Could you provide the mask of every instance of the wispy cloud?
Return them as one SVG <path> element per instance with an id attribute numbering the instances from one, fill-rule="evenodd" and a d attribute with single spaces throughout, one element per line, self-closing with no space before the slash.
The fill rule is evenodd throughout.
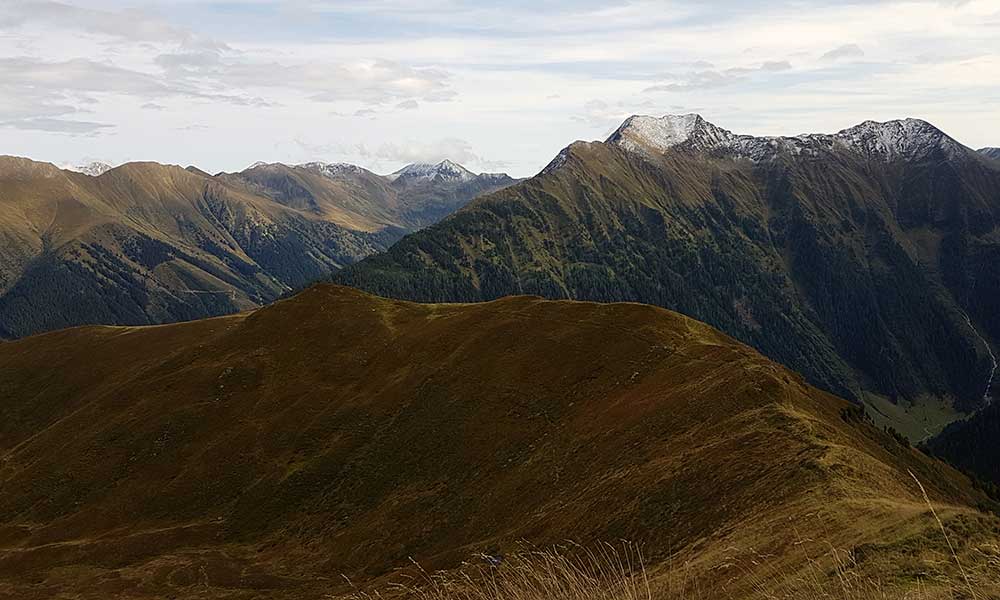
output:
<path id="1" fill-rule="evenodd" d="M 672 81 L 662 83 L 646 88 L 643 92 L 666 92 L 699 90 L 710 89 L 730 85 L 742 81 L 756 73 L 775 73 L 792 69 L 792 65 L 786 60 L 766 61 L 758 65 L 747 67 L 734 67 L 720 71 L 714 70 L 699 70 L 669 77 Z"/>
<path id="2" fill-rule="evenodd" d="M 994 0 L 885 0 L 845 3 L 832 0 L 771 0 L 751 6 L 739 1 L 575 0 L 488 2 L 484 1 L 311 0 L 0 0 L 0 127 L 5 127 L 5 150 L 64 162 L 95 153 L 119 159 L 140 154 L 169 162 L 196 163 L 211 171 L 236 168 L 255 161 L 324 158 L 361 161 L 387 168 L 418 159 L 449 158 L 481 165 L 505 159 L 517 175 L 533 173 L 572 139 L 603 136 L 628 114 L 698 110 L 725 127 L 750 133 L 785 134 L 839 129 L 864 119 L 921 115 L 967 143 L 982 146 L 1000 144 L 1000 107 L 982 99 L 1000 96 L 1000 48 L 996 43 L 1000 11 Z M 336 145 L 335 156 L 314 157 L 296 139 L 317 148 Z M 204 128 L 175 133 L 193 122 Z"/>
<path id="3" fill-rule="evenodd" d="M 32 117 L 34 118 L 16 119 L 0 122 L 0 125 L 17 129 L 43 131 L 57 133 L 79 135 L 93 135 L 104 129 L 111 129 L 114 125 L 87 121 L 40 117 Z"/>
<path id="4" fill-rule="evenodd" d="M 858 58 L 863 57 L 865 53 L 859 45 L 851 43 L 839 46 L 824 53 L 820 58 L 824 60 L 836 60 L 846 58 Z"/>

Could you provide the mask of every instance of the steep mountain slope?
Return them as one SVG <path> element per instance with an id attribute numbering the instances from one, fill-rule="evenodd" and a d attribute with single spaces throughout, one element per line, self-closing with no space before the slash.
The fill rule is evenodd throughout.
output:
<path id="1" fill-rule="evenodd" d="M 0 340 L 84 323 L 139 324 L 177 321 L 229 313 L 269 302 L 283 293 L 329 275 L 341 267 L 389 246 L 406 232 L 441 218 L 482 191 L 492 191 L 513 182 L 509 177 L 473 176 L 459 182 L 436 176 L 412 183 L 380 176 L 355 166 L 314 163 L 300 166 L 258 165 L 240 174 L 213 177 L 194 167 L 186 169 L 149 163 L 132 163 L 113 169 L 101 164 L 81 174 L 18 158 L 0 158 Z"/>
<path id="2" fill-rule="evenodd" d="M 387 227 L 402 227 L 397 217 L 399 211 L 396 197 L 385 179 L 355 165 L 339 164 L 310 163 L 305 165 L 290 166 L 279 163 L 268 164 L 258 163 L 242 172 L 234 174 L 219 174 L 219 178 L 231 184 L 245 183 L 252 192 L 269 197 L 285 206 L 314 213 L 334 221 L 343 226 L 358 230 L 374 231 Z"/>
<path id="3" fill-rule="evenodd" d="M 685 563 L 706 597 L 742 598 L 747 584 L 778 572 L 790 578 L 827 544 L 856 551 L 857 569 L 868 574 L 890 559 L 889 583 L 930 588 L 952 567 L 910 471 L 923 481 L 948 527 L 962 529 L 956 548 L 963 559 L 995 538 L 996 520 L 969 507 L 986 501 L 959 475 L 870 425 L 847 403 L 804 384 L 798 376 L 716 331 L 688 318 L 651 306 L 545 301 L 525 296 L 472 305 L 420 305 L 376 298 L 348 288 L 319 286 L 255 312 L 161 327 L 88 327 L 50 333 L 0 345 L 0 594 L 21 598 L 208 597 L 316 598 L 376 582 L 416 560 L 428 569 L 453 567 L 482 550 L 507 551 L 518 539 L 545 545 L 570 538 L 587 543 L 625 538 L 643 544 L 656 587 L 661 566 Z M 767 564 L 732 566 L 736 556 L 769 555 Z"/>
<path id="4" fill-rule="evenodd" d="M 130 163 L 93 177 L 18 158 L 0 157 L 0 338 L 10 338 L 82 323 L 144 324 L 197 318 L 242 310 L 270 300 L 294 286 L 300 286 L 385 247 L 397 238 L 399 233 L 352 231 L 321 216 L 290 208 L 234 188 L 190 170 L 150 163 Z"/>
<path id="5" fill-rule="evenodd" d="M 372 257 L 337 274 L 335 281 L 390 296 L 421 301 L 479 301 L 517 293 L 601 301 L 631 300 L 667 307 L 708 322 L 807 376 L 812 383 L 875 407 L 877 417 L 915 438 L 925 437 L 956 417 L 952 409 L 968 410 L 982 403 L 993 364 L 988 345 L 1000 337 L 1000 168 L 923 121 L 869 122 L 833 135 L 809 135 L 792 138 L 758 138 L 733 134 L 694 115 L 674 117 L 629 119 L 606 143 L 576 143 L 568 147 L 538 176 L 495 194 L 484 196 L 434 227 L 404 238 L 384 255 Z"/>
<path id="6" fill-rule="evenodd" d="M 980 148 L 979 152 L 984 155 L 990 158 L 996 159 L 1000 159 L 1000 148 L 991 147 Z"/>

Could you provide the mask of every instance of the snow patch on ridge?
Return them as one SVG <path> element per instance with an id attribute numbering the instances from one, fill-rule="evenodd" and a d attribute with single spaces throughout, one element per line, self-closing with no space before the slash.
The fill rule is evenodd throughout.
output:
<path id="1" fill-rule="evenodd" d="M 62 169 L 81 173 L 93 177 L 99 176 L 114 168 L 113 165 L 99 161 L 95 161 L 82 165 L 65 165 L 61 167 Z"/>
<path id="2" fill-rule="evenodd" d="M 319 174 L 330 178 L 334 178 L 339 175 L 348 174 L 360 174 L 365 170 L 358 166 L 347 163 L 329 163 L 318 161 L 309 162 L 293 165 L 292 168 L 309 170 Z M 283 163 L 270 163 L 262 161 L 257 161 L 249 166 L 246 170 L 251 170 L 260 168 L 277 167 L 289 167 Z"/>
<path id="3" fill-rule="evenodd" d="M 642 153 L 662 153 L 671 148 L 684 148 L 706 153 L 725 155 L 753 160 L 763 160 L 781 153 L 814 155 L 836 149 L 852 151 L 866 157 L 887 160 L 903 157 L 911 158 L 923 156 L 936 149 L 942 149 L 949 157 L 968 149 L 927 122 L 917 119 L 907 119 L 884 122 L 868 121 L 834 134 L 805 134 L 791 137 L 775 136 L 754 136 L 737 134 L 712 124 L 696 114 L 658 116 L 631 116 L 606 140 L 627 150 Z"/>
<path id="4" fill-rule="evenodd" d="M 302 168 L 313 171 L 330 178 L 345 174 L 359 174 L 363 172 L 362 167 L 347 163 L 327 163 L 315 161 L 296 165 L 298 168 Z"/>

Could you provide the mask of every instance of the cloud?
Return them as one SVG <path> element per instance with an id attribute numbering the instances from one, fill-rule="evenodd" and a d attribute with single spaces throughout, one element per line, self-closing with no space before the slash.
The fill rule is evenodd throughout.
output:
<path id="1" fill-rule="evenodd" d="M 336 158 L 388 165 L 390 159 L 435 153 L 412 141 L 457 136 L 479 151 L 512 160 L 514 174 L 532 174 L 571 140 L 606 132 L 629 114 L 697 111 L 726 128 L 757 134 L 796 134 L 802 131 L 833 131 L 868 118 L 887 119 L 915 113 L 931 120 L 966 143 L 996 146 L 1000 114 L 994 103 L 980 101 L 1000 94 L 996 2 L 916 0 L 905 7 L 889 1 L 774 0 L 752 6 L 733 0 L 705 3 L 675 0 L 666 11 L 659 0 L 563 0 L 496 3 L 431 0 L 418 5 L 404 0 L 142 0 L 0 0 L 0 122 L 17 123 L 4 129 L 6 144 L 49 161 L 95 153 L 119 157 L 139 155 L 223 171 L 264 158 L 281 159 L 306 153 L 290 140 L 294 135 L 319 143 L 348 139 Z M 179 135 L 174 127 L 205 122 L 213 129 Z M 359 156 L 349 140 L 364 140 L 369 158 Z"/>
<path id="2" fill-rule="evenodd" d="M 611 103 L 601 100 L 590 100 L 583 105 L 583 110 L 569 117 L 574 121 L 588 125 L 590 128 L 599 130 L 602 138 L 606 137 L 628 117 L 634 114 L 642 112 L 658 112 L 656 103 L 649 99 L 628 102 L 622 101 Z"/>
<path id="3" fill-rule="evenodd" d="M 484 160 L 475 152 L 471 143 L 459 138 L 450 137 L 430 141 L 420 140 L 411 140 L 384 143 L 372 149 L 364 144 L 357 145 L 355 149 L 359 156 L 393 164 L 426 163 L 437 163 L 446 159 L 466 165 L 483 165 L 500 166 L 498 163 Z"/>
<path id="4" fill-rule="evenodd" d="M 259 102 L 256 98 L 215 93 L 200 88 L 195 82 L 177 81 L 166 81 L 151 74 L 123 68 L 82 58 L 60 61 L 47 61 L 29 57 L 0 58 L 0 120 L 46 123 L 37 119 L 63 117 L 86 111 L 80 107 L 97 104 L 94 96 L 112 94 L 147 100 L 145 104 L 166 96 L 180 96 L 205 100 L 229 102 L 244 105 L 253 105 Z"/>
<path id="5" fill-rule="evenodd" d="M 760 66 L 759 70 L 764 71 L 768 71 L 772 72 L 783 71 L 792 69 L 791 63 L 787 61 L 769 61 L 764 63 Z"/>
<path id="6" fill-rule="evenodd" d="M 103 130 L 115 127 L 109 124 L 93 122 L 40 117 L 36 118 L 19 119 L 4 121 L 0 121 L 0 126 L 10 128 L 41 131 L 74 135 L 93 135 Z"/>
<path id="7" fill-rule="evenodd" d="M 866 54 L 859 45 L 851 43 L 843 45 L 828 51 L 821 56 L 821 60 L 838 60 L 844 58 L 858 58 L 862 57 Z"/>
<path id="8" fill-rule="evenodd" d="M 670 77 L 673 81 L 650 86 L 643 90 L 645 93 L 656 92 L 680 92 L 711 89 L 731 85 L 745 80 L 756 73 L 772 73 L 791 70 L 793 65 L 787 61 L 766 61 L 758 65 L 747 67 L 735 67 L 723 70 L 697 70 Z"/>
<path id="9" fill-rule="evenodd" d="M 448 89 L 449 72 L 434 68 L 416 68 L 392 61 L 378 59 L 346 61 L 277 62 L 244 55 L 237 55 L 221 50 L 202 50 L 194 52 L 171 53 L 159 55 L 155 61 L 169 80 L 191 87 L 208 87 L 214 89 L 294 91 L 308 95 L 313 101 L 330 102 L 349 100 L 372 104 L 419 99 L 430 101 L 440 101 L 452 98 L 455 92 Z"/>
<path id="10" fill-rule="evenodd" d="M 117 39 L 138 42 L 173 42 L 189 47 L 225 48 L 225 44 L 174 25 L 168 21 L 140 10 L 131 9 L 115 12 L 85 8 L 49 0 L 4 0 L 4 10 L 0 17 L 0 30 L 22 28 L 26 26 L 45 26 L 106 36 Z"/>

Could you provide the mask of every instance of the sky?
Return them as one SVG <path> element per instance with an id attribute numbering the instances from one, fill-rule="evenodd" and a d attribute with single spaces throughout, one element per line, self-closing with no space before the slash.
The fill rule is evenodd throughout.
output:
<path id="1" fill-rule="evenodd" d="M 532 176 L 572 141 L 604 139 L 630 114 L 698 113 L 715 124 L 741 134 L 778 135 L 837 131 L 868 119 L 924 118 L 970 147 L 1000 146 L 1000 0 L 851 2 L 816 0 L 602 2 L 594 0 L 485 2 L 374 0 L 0 0 L 0 152 L 66 165 L 98 160 L 115 164 L 137 160 L 196 166 L 211 172 L 240 170 L 254 162 L 349 162 L 386 174 L 408 163 L 451 159 L 477 171 L 504 171 L 516 176 Z"/>

